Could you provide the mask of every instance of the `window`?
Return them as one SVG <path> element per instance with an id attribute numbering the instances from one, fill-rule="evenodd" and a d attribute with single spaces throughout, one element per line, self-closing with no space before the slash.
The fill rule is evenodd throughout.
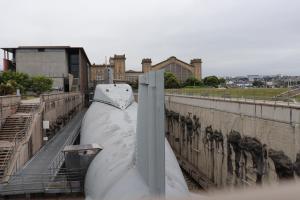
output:
<path id="1" fill-rule="evenodd" d="M 69 71 L 74 77 L 75 78 L 79 78 L 79 55 L 77 54 L 70 54 L 69 57 Z"/>

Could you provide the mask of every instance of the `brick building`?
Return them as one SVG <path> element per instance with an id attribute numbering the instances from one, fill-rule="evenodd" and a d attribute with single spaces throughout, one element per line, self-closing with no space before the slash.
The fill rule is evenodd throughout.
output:
<path id="1" fill-rule="evenodd" d="M 102 83 L 105 77 L 105 68 L 109 68 L 113 70 L 113 77 L 115 82 L 133 82 L 137 80 L 139 75 L 150 71 L 154 71 L 162 69 L 174 73 L 177 78 L 180 82 L 183 82 L 190 77 L 195 77 L 198 79 L 202 79 L 202 63 L 201 59 L 192 59 L 190 64 L 180 60 L 173 56 L 165 60 L 154 65 L 153 66 L 150 58 L 146 58 L 142 59 L 142 71 L 126 70 L 126 66 L 125 62 L 126 58 L 124 53 L 124 55 L 115 55 L 109 59 L 109 64 L 96 65 L 92 65 L 90 69 L 90 77 L 91 82 Z"/>

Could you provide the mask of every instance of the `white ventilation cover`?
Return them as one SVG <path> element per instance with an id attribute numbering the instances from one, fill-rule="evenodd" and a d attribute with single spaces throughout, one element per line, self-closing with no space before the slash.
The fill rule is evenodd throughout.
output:
<path id="1" fill-rule="evenodd" d="M 100 84 L 96 86 L 94 97 L 94 101 L 98 101 L 101 102 L 117 107 L 121 109 L 126 109 L 134 100 L 134 99 L 131 86 L 127 84 Z"/>

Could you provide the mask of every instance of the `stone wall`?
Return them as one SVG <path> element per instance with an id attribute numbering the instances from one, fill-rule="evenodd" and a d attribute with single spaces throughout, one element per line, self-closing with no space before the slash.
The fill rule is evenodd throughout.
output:
<path id="1" fill-rule="evenodd" d="M 41 95 L 41 102 L 45 104 L 44 109 L 43 116 L 43 120 L 45 121 L 49 121 L 50 129 L 47 130 L 47 136 L 55 134 L 64 124 L 65 124 L 79 111 L 83 108 L 84 104 L 84 97 L 81 93 L 77 92 L 73 92 L 75 93 L 65 93 L 47 94 Z"/>
<path id="2" fill-rule="evenodd" d="M 176 154 L 180 164 L 201 184 L 205 187 L 216 186 L 218 187 L 244 185 L 265 184 L 287 179 L 293 179 L 300 175 L 300 130 L 299 126 L 300 120 L 300 107 L 284 105 L 262 103 L 235 101 L 220 99 L 214 99 L 173 95 L 166 95 L 166 135 L 172 147 Z"/>
<path id="3" fill-rule="evenodd" d="M 20 96 L 15 96 L 11 95 L 13 96 L 0 96 L 0 127 L 1 127 L 7 117 L 16 112 L 17 109 L 19 104 L 20 104 L 21 98 Z"/>

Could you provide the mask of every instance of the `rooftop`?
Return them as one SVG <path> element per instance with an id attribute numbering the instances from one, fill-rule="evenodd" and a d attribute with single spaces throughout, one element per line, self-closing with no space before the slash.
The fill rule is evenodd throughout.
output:
<path id="1" fill-rule="evenodd" d="M 1 48 L 2 50 L 12 53 L 16 53 L 14 52 L 18 49 L 77 49 L 81 50 L 87 59 L 90 65 L 91 65 L 91 64 L 87 55 L 83 47 L 79 47 L 63 46 L 20 46 L 16 47 L 11 47 Z"/>

